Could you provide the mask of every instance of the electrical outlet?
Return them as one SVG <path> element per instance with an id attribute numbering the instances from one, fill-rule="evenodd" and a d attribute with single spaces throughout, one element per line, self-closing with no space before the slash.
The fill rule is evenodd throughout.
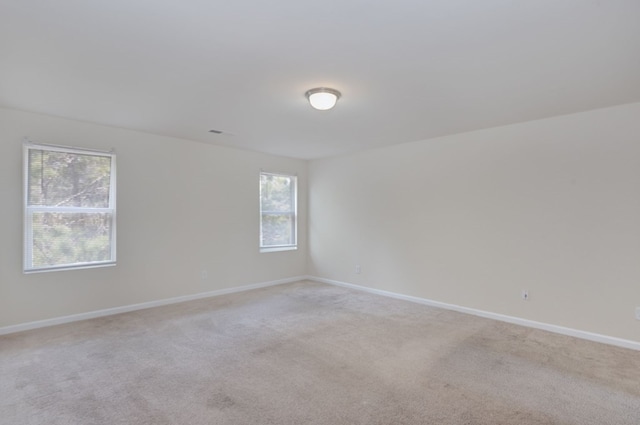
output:
<path id="1" fill-rule="evenodd" d="M 529 300 L 529 295 L 528 290 L 522 290 L 521 295 L 522 299 L 526 301 Z"/>
<path id="2" fill-rule="evenodd" d="M 356 274 L 360 274 L 361 272 L 361 267 L 360 265 L 356 265 L 355 268 L 355 272 Z"/>
<path id="3" fill-rule="evenodd" d="M 635 316 L 637 320 L 640 320 L 640 307 L 636 307 L 635 312 Z"/>
<path id="4" fill-rule="evenodd" d="M 206 270 L 202 270 L 201 273 L 201 279 L 204 280 L 208 279 L 208 271 Z"/>

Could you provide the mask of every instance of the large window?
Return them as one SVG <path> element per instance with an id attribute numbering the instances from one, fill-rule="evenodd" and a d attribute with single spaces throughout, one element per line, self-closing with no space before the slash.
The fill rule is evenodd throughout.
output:
<path id="1" fill-rule="evenodd" d="M 297 180 L 296 176 L 262 172 L 260 176 L 260 212 L 261 216 L 260 237 L 260 248 L 262 252 L 293 249 L 297 248 Z"/>
<path id="2" fill-rule="evenodd" d="M 24 270 L 28 272 L 111 265 L 116 263 L 115 154 L 111 153 L 24 143 L 24 213 L 25 217 Z"/>

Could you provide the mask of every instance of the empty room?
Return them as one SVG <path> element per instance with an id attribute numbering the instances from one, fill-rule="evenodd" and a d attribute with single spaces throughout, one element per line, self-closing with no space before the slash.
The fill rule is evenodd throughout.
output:
<path id="1" fill-rule="evenodd" d="M 0 421 L 2 425 L 122 424 L 505 425 L 638 425 L 640 421 L 640 2 L 636 0 L 523 0 L 275 1 L 128 0 L 94 1 L 0 0 Z"/>

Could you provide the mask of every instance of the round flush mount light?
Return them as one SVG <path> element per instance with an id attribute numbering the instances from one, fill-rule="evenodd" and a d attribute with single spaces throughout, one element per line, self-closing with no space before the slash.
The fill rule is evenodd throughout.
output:
<path id="1" fill-rule="evenodd" d="M 334 89 L 322 87 L 316 88 L 306 91 L 305 95 L 309 101 L 312 107 L 318 110 L 328 110 L 334 107 L 337 101 L 341 96 L 340 92 Z"/>

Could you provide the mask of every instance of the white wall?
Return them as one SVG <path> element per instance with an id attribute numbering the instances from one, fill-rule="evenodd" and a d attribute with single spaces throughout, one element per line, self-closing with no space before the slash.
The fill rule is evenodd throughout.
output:
<path id="1" fill-rule="evenodd" d="M 309 170 L 309 270 L 312 275 L 452 304 L 640 342 L 640 322 L 634 318 L 634 308 L 640 305 L 640 103 L 622 106 L 372 150 L 345 157 L 312 161 Z M 521 289 L 529 289 L 530 301 L 520 300 Z M 363 267 L 360 275 L 354 273 L 356 263 Z"/>
<path id="2" fill-rule="evenodd" d="M 304 275 L 307 257 L 306 246 L 307 162 L 249 152 L 5 109 L 0 110 L 0 327 L 104 309 Z M 118 264 L 114 267 L 30 274 L 22 274 L 22 140 L 26 136 L 37 142 L 103 149 L 115 148 L 117 153 L 118 190 L 117 235 Z M 300 250 L 260 254 L 258 249 L 259 215 L 259 169 L 299 174 Z M 208 280 L 201 279 L 201 270 L 208 270 Z"/>
<path id="3" fill-rule="evenodd" d="M 640 342 L 640 322 L 633 317 L 633 309 L 640 304 L 640 103 L 617 107 L 379 149 L 339 158 L 306 162 L 5 109 L 0 110 L 0 327 L 307 274 Z M 31 274 L 22 274 L 22 140 L 26 135 L 35 141 L 102 149 L 114 147 L 118 154 L 118 266 L 107 268 Z M 258 173 L 261 168 L 300 175 L 300 249 L 296 252 L 258 253 Z M 307 165 L 309 169 L 309 249 L 307 258 Z M 520 290 L 530 290 L 530 302 L 520 300 Z M 362 274 L 354 274 L 354 265 L 362 265 Z M 208 280 L 200 279 L 202 269 L 208 270 Z"/>

